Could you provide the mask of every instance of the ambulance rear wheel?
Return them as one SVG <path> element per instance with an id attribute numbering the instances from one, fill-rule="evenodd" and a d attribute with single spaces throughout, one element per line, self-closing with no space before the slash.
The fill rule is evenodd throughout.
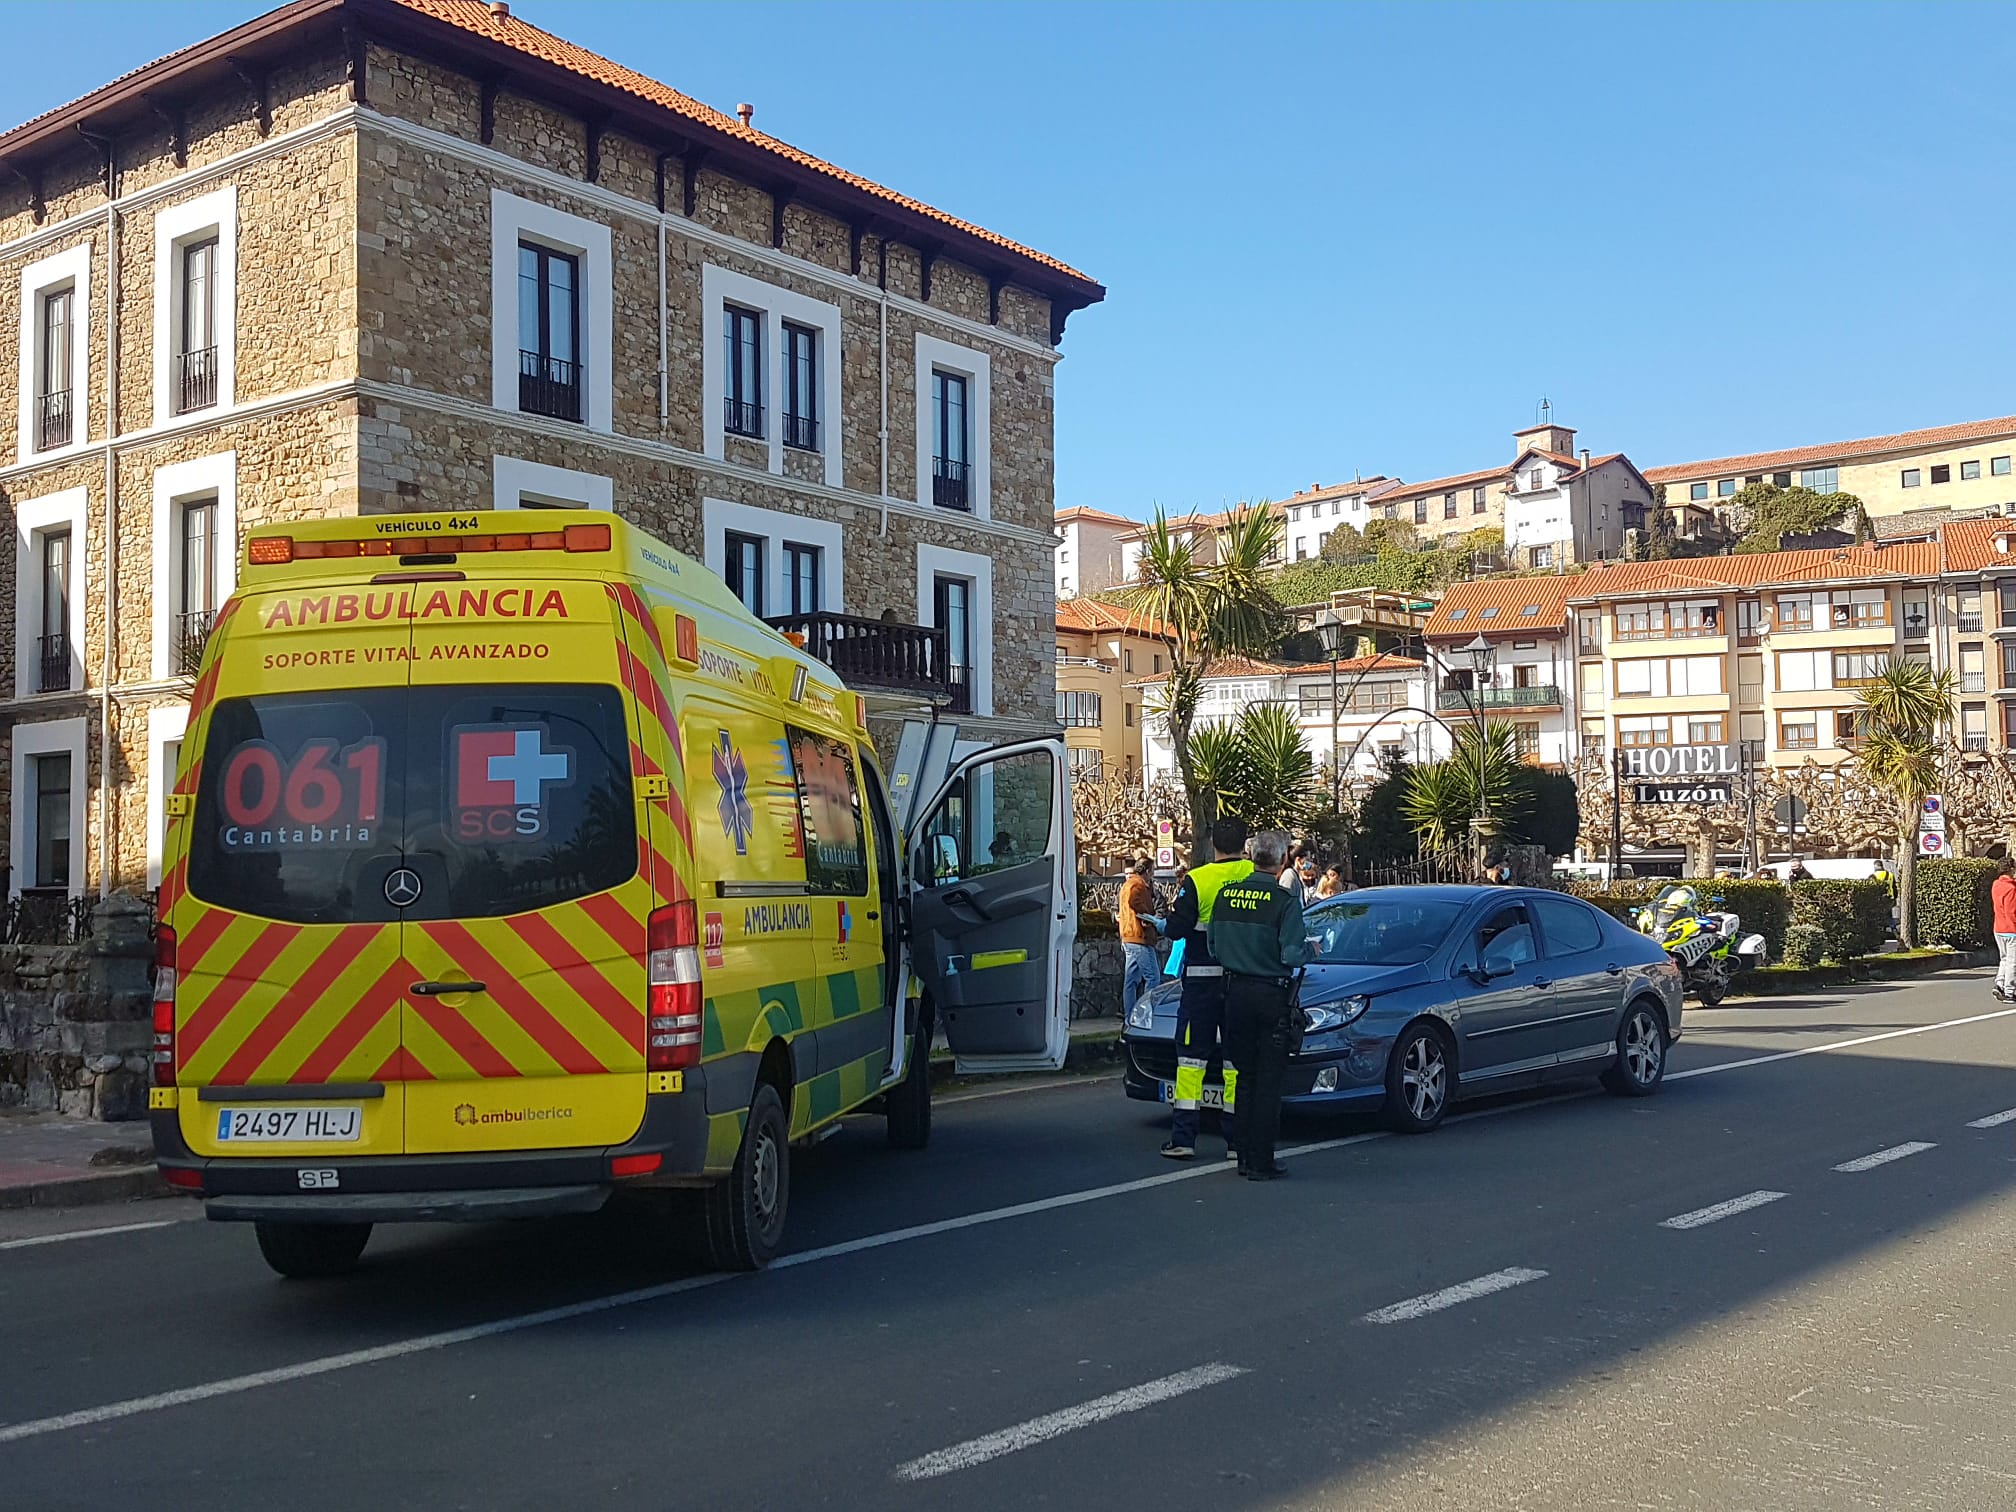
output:
<path id="1" fill-rule="evenodd" d="M 789 1194 L 789 1135 L 782 1101 L 775 1087 L 766 1082 L 757 1088 L 730 1178 L 704 1193 L 706 1245 L 710 1264 L 717 1270 L 758 1270 L 768 1264 L 782 1244 Z"/>
<path id="2" fill-rule="evenodd" d="M 354 1268 L 372 1233 L 372 1224 L 325 1224 L 260 1221 L 254 1225 L 258 1245 L 269 1266 L 282 1276 L 300 1279 L 324 1278 L 345 1273 Z"/>
<path id="3" fill-rule="evenodd" d="M 932 1103 L 929 1059 L 932 1037 L 929 1017 L 920 1017 L 919 1026 L 911 1041 L 906 1073 L 902 1082 L 885 1094 L 886 1135 L 889 1146 L 898 1149 L 916 1150 L 928 1147 L 932 1122 Z"/>

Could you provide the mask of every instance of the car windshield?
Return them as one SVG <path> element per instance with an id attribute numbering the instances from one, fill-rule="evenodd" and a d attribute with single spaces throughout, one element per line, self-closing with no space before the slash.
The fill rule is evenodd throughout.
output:
<path id="1" fill-rule="evenodd" d="M 1461 910 L 1460 902 L 1395 896 L 1343 898 L 1311 910 L 1306 919 L 1316 964 L 1416 964 L 1428 958 L 1448 936 Z"/>

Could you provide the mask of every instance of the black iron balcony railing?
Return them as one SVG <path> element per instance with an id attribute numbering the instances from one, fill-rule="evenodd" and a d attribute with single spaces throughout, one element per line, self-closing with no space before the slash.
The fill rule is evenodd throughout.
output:
<path id="1" fill-rule="evenodd" d="M 972 507 L 970 483 L 972 467 L 968 463 L 934 456 L 933 463 L 933 503 L 940 507 L 969 511 Z"/>
<path id="2" fill-rule="evenodd" d="M 763 436 L 763 410 L 761 404 L 728 398 L 724 402 L 724 428 L 727 434 L 759 439 Z"/>
<path id="3" fill-rule="evenodd" d="M 949 662 L 947 633 L 942 629 L 826 612 L 771 618 L 765 622 L 785 634 L 800 637 L 807 653 L 832 668 L 846 684 L 857 688 L 905 692 L 933 698 L 950 698 L 952 712 L 969 712 L 966 668 Z"/>
<path id="4" fill-rule="evenodd" d="M 38 396 L 35 402 L 35 446 L 38 451 L 52 450 L 69 445 L 73 435 L 72 412 L 72 391 L 68 388 Z"/>
<path id="5" fill-rule="evenodd" d="M 519 408 L 521 412 L 578 423 L 582 421 L 582 369 L 579 363 L 520 349 Z"/>
<path id="6" fill-rule="evenodd" d="M 213 345 L 177 354 L 175 358 L 176 398 L 177 413 L 185 413 L 213 406 L 218 402 L 219 378 L 218 349 Z"/>
<path id="7" fill-rule="evenodd" d="M 816 418 L 786 414 L 783 421 L 783 442 L 787 447 L 816 452 L 819 448 L 819 424 Z"/>
<path id="8" fill-rule="evenodd" d="M 176 675 L 195 676 L 200 670 L 207 641 L 215 624 L 215 610 L 187 611 L 176 617 L 174 631 L 174 671 Z"/>
<path id="9" fill-rule="evenodd" d="M 1560 689 L 1553 685 L 1539 685 L 1527 687 L 1491 688 L 1480 690 L 1460 688 L 1444 688 L 1437 691 L 1437 708 L 1441 711 L 1480 708 L 1484 710 L 1557 707 L 1561 704 Z"/>
<path id="10" fill-rule="evenodd" d="M 44 693 L 68 691 L 72 684 L 72 661 L 67 633 L 59 632 L 41 636 L 38 643 L 39 655 L 39 673 L 37 690 Z"/>

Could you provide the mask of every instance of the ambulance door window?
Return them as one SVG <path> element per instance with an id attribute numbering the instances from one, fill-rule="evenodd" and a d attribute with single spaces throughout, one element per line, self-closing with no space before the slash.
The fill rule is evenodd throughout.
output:
<path id="1" fill-rule="evenodd" d="M 886 1000 L 882 941 L 877 924 L 864 917 L 873 912 L 864 806 L 851 742 L 792 726 L 787 731 L 798 782 L 808 891 L 813 894 L 811 942 L 819 985 L 816 1015 L 818 1069 L 822 1074 L 872 1058 L 872 1075 L 842 1084 L 866 1088 L 878 1082 L 891 1047 L 891 1004 Z"/>

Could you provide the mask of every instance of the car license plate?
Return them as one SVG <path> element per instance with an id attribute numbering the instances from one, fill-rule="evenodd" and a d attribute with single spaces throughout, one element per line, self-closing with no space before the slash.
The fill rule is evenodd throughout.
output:
<path id="1" fill-rule="evenodd" d="M 1224 1099 L 1222 1086 L 1206 1086 L 1201 1093 L 1200 1108 L 1223 1111 Z M 1160 1081 L 1160 1100 L 1165 1103 L 1172 1103 L 1174 1099 L 1174 1089 L 1172 1081 Z"/>
<path id="2" fill-rule="evenodd" d="M 277 1106 L 254 1108 L 226 1108 L 219 1111 L 216 1138 L 221 1143 L 298 1142 L 355 1142 L 361 1137 L 361 1106 L 289 1107 Z"/>

